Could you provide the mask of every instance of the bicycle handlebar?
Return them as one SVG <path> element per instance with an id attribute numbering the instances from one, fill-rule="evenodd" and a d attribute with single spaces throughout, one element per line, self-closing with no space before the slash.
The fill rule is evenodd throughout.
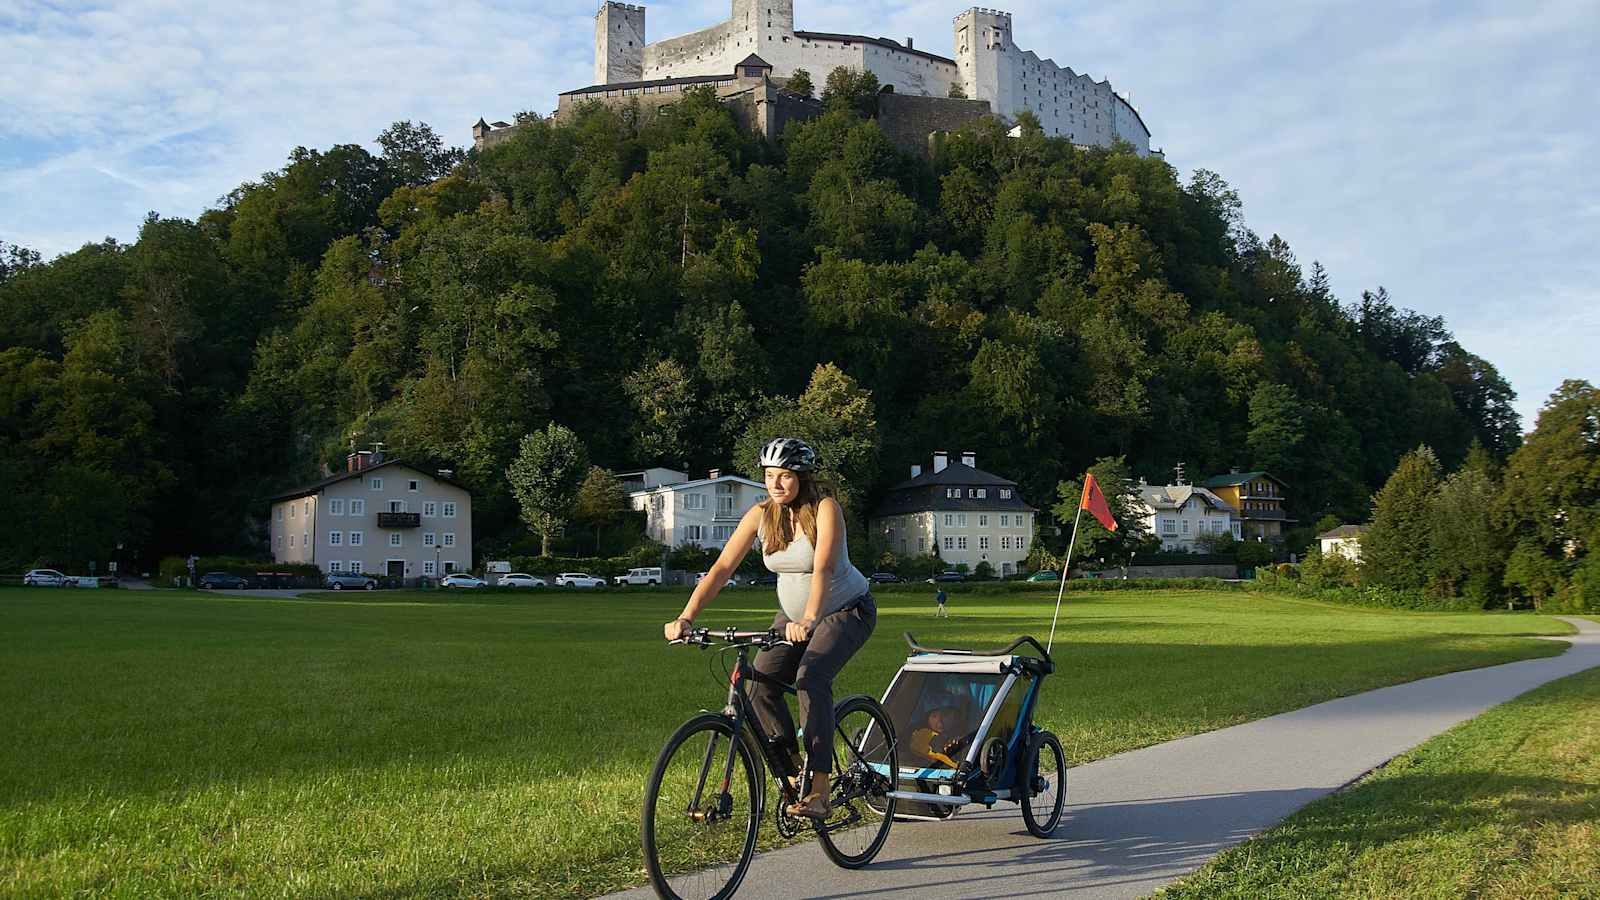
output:
<path id="1" fill-rule="evenodd" d="M 740 631 L 731 626 L 725 629 L 713 629 L 705 627 L 694 629 L 678 639 L 669 641 L 670 644 L 709 646 L 716 640 L 733 646 L 744 645 L 756 645 L 765 648 L 793 644 L 775 630 L 769 629 L 758 631 Z"/>

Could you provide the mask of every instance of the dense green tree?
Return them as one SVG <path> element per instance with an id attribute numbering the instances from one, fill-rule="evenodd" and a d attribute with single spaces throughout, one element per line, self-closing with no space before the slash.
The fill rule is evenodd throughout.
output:
<path id="1" fill-rule="evenodd" d="M 815 91 L 809 71 L 803 68 L 796 68 L 791 73 L 784 85 L 785 89 L 806 98 L 810 98 Z"/>
<path id="2" fill-rule="evenodd" d="M 756 480 L 764 478 L 757 464 L 762 446 L 775 437 L 800 437 L 818 450 L 820 477 L 831 485 L 848 516 L 863 525 L 865 511 L 860 507 L 876 475 L 880 442 L 876 408 L 870 392 L 861 388 L 854 379 L 830 363 L 817 366 L 805 391 L 797 398 L 770 398 L 736 445 L 734 467 Z M 865 533 L 857 527 L 852 533 Z"/>
<path id="3" fill-rule="evenodd" d="M 1494 511 L 1500 490 L 1489 454 L 1477 447 L 1465 464 L 1441 483 L 1431 503 L 1430 563 L 1433 574 L 1430 590 L 1442 597 L 1463 596 L 1487 607 L 1497 604 L 1503 592 L 1502 581 L 1510 548 L 1507 534 L 1497 524 Z"/>
<path id="4" fill-rule="evenodd" d="M 1084 478 L 1062 480 L 1058 486 L 1052 512 L 1064 531 L 1063 547 L 1071 541 L 1071 531 L 1077 521 L 1077 535 L 1073 558 L 1080 562 L 1099 559 L 1119 563 L 1125 562 L 1151 536 L 1144 523 L 1144 504 L 1140 496 L 1138 480 L 1134 479 L 1124 457 L 1101 457 L 1088 467 L 1088 473 L 1093 475 L 1118 526 L 1115 532 L 1106 529 L 1093 514 L 1079 512 L 1084 486 Z"/>
<path id="5" fill-rule="evenodd" d="M 1589 564 L 1600 541 L 1600 390 L 1582 380 L 1567 380 L 1552 395 L 1540 411 L 1535 429 L 1507 463 L 1497 517 L 1515 543 L 1505 571 L 1505 585 L 1538 607 L 1553 599 L 1567 608 L 1600 610 L 1600 596 L 1590 593 L 1596 585 Z M 1575 583 L 1574 575 L 1582 569 L 1585 577 Z"/>
<path id="6" fill-rule="evenodd" d="M 572 518 L 582 482 L 589 469 L 587 449 L 571 430 L 552 422 L 542 431 L 531 432 L 523 437 L 516 456 L 506 470 L 506 478 L 520 506 L 523 522 L 541 538 L 541 556 L 550 556 L 550 543 Z"/>
<path id="7" fill-rule="evenodd" d="M 607 470 L 597 466 L 591 466 L 577 492 L 573 510 L 573 518 L 577 521 L 593 526 L 595 530 L 595 555 L 600 556 L 601 529 L 617 520 L 629 506 L 628 494 L 622 483 Z"/>
<path id="8" fill-rule="evenodd" d="M 1367 583 L 1398 588 L 1422 588 L 1428 584 L 1433 574 L 1433 531 L 1436 495 L 1440 482 L 1438 459 L 1430 448 L 1422 446 L 1404 456 L 1384 486 L 1374 495 L 1371 527 L 1360 536 L 1363 578 Z"/>

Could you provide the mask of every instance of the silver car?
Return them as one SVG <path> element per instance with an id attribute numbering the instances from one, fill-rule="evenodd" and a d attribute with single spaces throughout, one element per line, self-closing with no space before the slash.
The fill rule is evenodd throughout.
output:
<path id="1" fill-rule="evenodd" d="M 348 588 L 371 590 L 377 589 L 377 582 L 375 578 L 361 573 L 328 573 L 326 580 L 326 585 L 330 590 L 341 591 Z"/>
<path id="2" fill-rule="evenodd" d="M 56 570 L 44 569 L 34 569 L 24 574 L 23 583 L 30 586 L 46 586 L 65 587 L 75 585 L 75 580 Z"/>
<path id="3" fill-rule="evenodd" d="M 512 573 L 499 576 L 495 586 L 501 587 L 534 588 L 548 587 L 547 582 L 542 578 L 525 573 Z"/>
<path id="4" fill-rule="evenodd" d="M 447 574 L 440 583 L 442 588 L 462 588 L 471 589 L 487 587 L 487 582 L 468 573 L 458 573 Z"/>

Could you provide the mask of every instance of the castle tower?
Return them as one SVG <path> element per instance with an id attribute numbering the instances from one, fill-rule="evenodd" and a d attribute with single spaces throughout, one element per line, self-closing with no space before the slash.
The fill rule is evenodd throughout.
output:
<path id="1" fill-rule="evenodd" d="M 1007 12 L 981 8 L 969 8 L 954 18 L 955 55 L 959 80 L 968 98 L 987 100 L 995 114 L 1011 116 L 1018 107 L 1016 67 L 1021 60 L 1021 52 L 1012 40 L 1012 16 Z"/>
<path id="2" fill-rule="evenodd" d="M 607 0 L 595 15 L 595 84 L 604 84 L 643 80 L 643 60 L 645 41 L 645 7 Z"/>
<path id="3" fill-rule="evenodd" d="M 732 0 L 729 23 L 731 44 L 729 50 L 734 58 L 740 58 L 753 51 L 774 65 L 775 74 L 787 75 L 785 59 L 794 52 L 783 46 L 785 36 L 792 38 L 794 31 L 793 0 Z"/>

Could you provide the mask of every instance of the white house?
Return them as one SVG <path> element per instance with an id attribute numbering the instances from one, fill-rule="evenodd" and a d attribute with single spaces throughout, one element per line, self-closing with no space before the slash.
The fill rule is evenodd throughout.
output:
<path id="1" fill-rule="evenodd" d="M 1141 479 L 1138 490 L 1144 507 L 1142 518 L 1149 533 L 1160 540 L 1163 550 L 1201 551 L 1199 539 L 1206 535 L 1231 533 L 1235 539 L 1240 539 L 1242 524 L 1236 519 L 1234 508 L 1207 488 L 1187 484 L 1171 485 L 1151 485 Z"/>
<path id="2" fill-rule="evenodd" d="M 673 475 L 683 475 L 673 470 L 653 469 L 638 473 L 625 473 L 625 482 L 650 483 L 643 478 L 647 473 L 656 473 L 656 484 L 631 491 L 629 495 L 633 508 L 647 512 L 646 532 L 649 537 L 673 549 L 690 542 L 708 548 L 720 548 L 726 544 L 744 513 L 767 496 L 764 484 L 714 469 L 704 479 L 667 481 Z"/>
<path id="3" fill-rule="evenodd" d="M 472 496 L 454 480 L 451 470 L 427 471 L 397 460 L 384 461 L 381 452 L 361 451 L 349 454 L 346 472 L 271 497 L 269 540 L 274 562 L 313 564 L 328 573 L 367 573 L 402 578 L 432 577 L 472 568 Z"/>
<path id="4" fill-rule="evenodd" d="M 1354 562 L 1359 562 L 1361 557 L 1360 537 L 1369 527 L 1364 525 L 1342 525 L 1318 536 L 1322 553 L 1325 557 L 1337 554 L 1341 555 Z"/>
<path id="5" fill-rule="evenodd" d="M 900 555 L 934 554 L 951 566 L 964 563 L 971 569 L 986 561 L 998 576 L 1014 574 L 1026 558 L 1033 541 L 1036 510 L 1023 500 L 1015 482 L 975 468 L 975 453 L 963 451 L 960 462 L 950 462 L 946 451 L 935 451 L 932 468 L 925 472 L 920 464 L 911 466 L 911 478 L 891 488 L 870 518 L 870 530 L 886 549 Z"/>

